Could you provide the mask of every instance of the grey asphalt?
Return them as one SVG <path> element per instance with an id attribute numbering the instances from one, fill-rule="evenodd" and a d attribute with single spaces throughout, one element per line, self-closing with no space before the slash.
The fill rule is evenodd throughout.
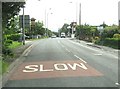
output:
<path id="1" fill-rule="evenodd" d="M 75 61 L 80 59 L 76 58 L 76 56 L 77 56 L 81 58 L 85 61 L 91 66 L 104 75 L 102 76 L 90 76 L 68 77 L 50 78 L 43 78 L 33 79 L 15 80 L 10 80 L 6 83 L 5 87 L 117 87 L 116 84 L 118 81 L 118 59 L 117 54 L 113 54 L 98 48 L 89 47 L 89 46 L 64 38 L 50 38 L 48 39 L 38 40 L 34 42 L 33 43 L 33 47 L 30 51 L 27 56 L 23 56 L 25 59 L 23 63 L 31 62 L 48 61 L 63 61 L 68 60 Z"/>

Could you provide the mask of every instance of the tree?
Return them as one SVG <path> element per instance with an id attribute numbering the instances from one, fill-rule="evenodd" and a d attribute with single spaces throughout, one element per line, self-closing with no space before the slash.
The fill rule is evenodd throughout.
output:
<path id="1" fill-rule="evenodd" d="M 92 35 L 91 26 L 90 26 L 86 24 L 84 25 L 80 25 L 76 26 L 76 29 L 77 33 L 76 31 L 77 35 L 76 33 L 77 38 L 81 39 L 82 40 L 88 40 L 89 41 L 90 40 Z"/>
<path id="2" fill-rule="evenodd" d="M 60 31 L 60 33 L 63 32 L 65 32 L 66 35 L 68 33 L 68 29 L 66 28 L 70 25 L 66 23 L 62 26 L 62 27 Z"/>
<path id="3" fill-rule="evenodd" d="M 103 33 L 102 32 L 102 36 L 103 40 L 105 38 L 112 38 L 114 34 L 119 33 L 119 31 L 118 26 L 112 25 L 114 26 L 109 26 L 105 27 Z"/>
<path id="4" fill-rule="evenodd" d="M 6 28 L 4 30 L 4 34 L 14 34 L 20 32 L 19 25 L 19 20 L 18 16 L 16 16 L 10 19 L 11 20 L 8 24 Z"/>
<path id="5" fill-rule="evenodd" d="M 20 10 L 21 7 L 24 7 L 22 6 L 26 3 L 24 2 L 2 2 L 2 30 L 3 34 L 1 35 L 3 35 L 2 40 L 3 38 L 2 43 L 2 50 L 3 56 L 6 55 L 7 55 L 11 54 L 11 50 L 6 46 L 6 43 L 5 34 L 9 34 L 16 31 L 13 31 L 15 27 L 14 20 L 15 22 L 14 16 L 17 15 Z M 9 28 L 9 33 L 7 33 L 7 32 Z"/>
<path id="6" fill-rule="evenodd" d="M 40 34 L 38 35 L 44 35 L 45 33 L 45 28 L 43 28 L 43 23 L 42 23 L 38 21 L 38 22 L 35 23 L 35 30 L 34 34 L 36 35 Z"/>
<path id="7" fill-rule="evenodd" d="M 24 6 L 25 2 L 3 2 L 2 5 L 2 18 L 3 22 L 2 20 L 3 25 L 2 23 L 3 27 L 4 29 L 11 20 L 10 19 L 16 15 L 17 15 L 20 10 L 20 8 Z"/>

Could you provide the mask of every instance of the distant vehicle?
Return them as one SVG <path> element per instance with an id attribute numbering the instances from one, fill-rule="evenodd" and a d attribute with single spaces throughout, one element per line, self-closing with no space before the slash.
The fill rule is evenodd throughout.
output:
<path id="1" fill-rule="evenodd" d="M 61 38 L 65 38 L 65 33 L 63 31 L 61 34 Z"/>
<path id="2" fill-rule="evenodd" d="M 56 38 L 56 35 L 52 35 L 51 38 Z"/>

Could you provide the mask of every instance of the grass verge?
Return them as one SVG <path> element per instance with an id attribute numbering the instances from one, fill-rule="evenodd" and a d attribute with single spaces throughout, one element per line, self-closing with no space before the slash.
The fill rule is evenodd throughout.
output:
<path id="1" fill-rule="evenodd" d="M 9 49 L 14 49 L 22 45 L 22 43 L 21 42 L 13 41 L 13 43 L 7 47 L 11 48 Z"/>
<path id="2" fill-rule="evenodd" d="M 9 64 L 6 62 L 2 60 L 0 60 L 0 75 L 1 75 L 6 72 L 7 72 Z"/>

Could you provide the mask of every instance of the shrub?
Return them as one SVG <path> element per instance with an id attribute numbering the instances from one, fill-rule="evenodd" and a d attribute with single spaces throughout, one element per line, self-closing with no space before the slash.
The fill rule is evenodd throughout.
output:
<path id="1" fill-rule="evenodd" d="M 14 42 L 11 40 L 6 40 L 5 43 L 6 46 L 8 46 Z"/>
<path id="2" fill-rule="evenodd" d="M 9 56 L 7 55 L 12 56 L 13 56 L 13 52 L 10 50 L 12 49 L 10 49 L 4 45 L 3 47 L 2 45 L 2 52 L 4 56 Z"/>
<path id="3" fill-rule="evenodd" d="M 120 34 L 115 34 L 114 33 L 113 38 L 117 38 L 120 39 Z"/>
<path id="4" fill-rule="evenodd" d="M 104 41 L 103 45 L 108 46 L 115 48 L 116 48 L 120 49 L 119 45 L 120 39 L 116 38 L 106 38 Z"/>
<path id="5" fill-rule="evenodd" d="M 15 41 L 18 41 L 20 39 L 21 35 L 19 34 L 10 34 L 12 35 L 7 35 L 7 39 Z"/>

